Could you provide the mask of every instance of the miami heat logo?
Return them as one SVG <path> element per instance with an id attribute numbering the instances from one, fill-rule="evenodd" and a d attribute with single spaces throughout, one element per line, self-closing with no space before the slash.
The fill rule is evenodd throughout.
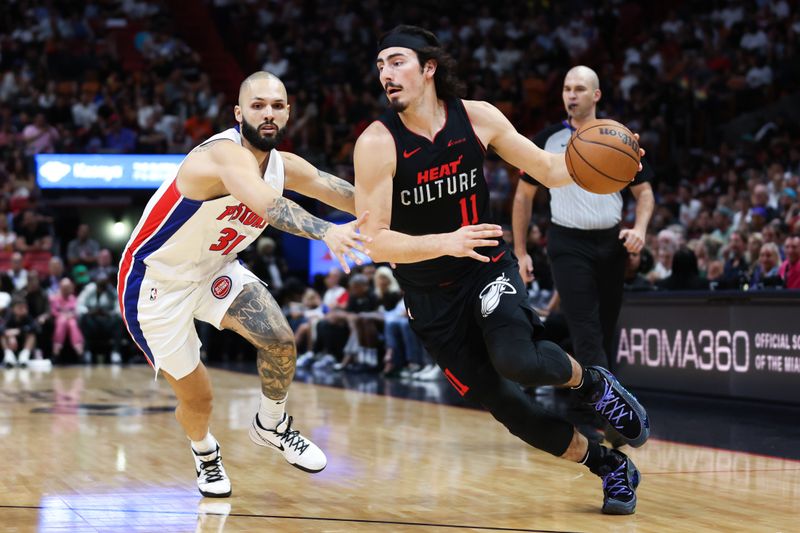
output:
<path id="1" fill-rule="evenodd" d="M 223 299 L 230 293 L 232 286 L 232 281 L 230 277 L 226 276 L 223 276 L 216 278 L 212 284 L 211 291 L 214 296 L 219 299 Z"/>
<path id="2" fill-rule="evenodd" d="M 489 315 L 498 307 L 502 294 L 517 294 L 515 287 L 509 281 L 505 274 L 502 274 L 484 287 L 479 296 L 481 300 L 481 313 L 484 318 Z"/>

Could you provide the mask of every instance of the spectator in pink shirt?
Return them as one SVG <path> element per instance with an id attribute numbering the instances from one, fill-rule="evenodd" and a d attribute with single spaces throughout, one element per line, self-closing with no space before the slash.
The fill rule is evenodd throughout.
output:
<path id="1" fill-rule="evenodd" d="M 781 265 L 778 274 L 784 281 L 785 287 L 789 289 L 800 289 L 800 235 L 788 236 L 785 242 L 784 247 L 786 258 Z"/>
<path id="2" fill-rule="evenodd" d="M 37 113 L 32 124 L 27 125 L 22 132 L 22 138 L 26 144 L 25 151 L 26 155 L 32 155 L 40 153 L 53 153 L 55 150 L 55 144 L 59 137 L 59 133 L 54 127 L 47 123 L 44 113 Z"/>
<path id="3" fill-rule="evenodd" d="M 59 292 L 50 296 L 51 313 L 54 319 L 53 348 L 53 359 L 59 358 L 68 335 L 75 351 L 79 356 L 83 356 L 84 344 L 84 338 L 78 325 L 77 308 L 77 299 L 74 292 L 74 286 L 70 278 L 64 278 L 60 281 Z"/>

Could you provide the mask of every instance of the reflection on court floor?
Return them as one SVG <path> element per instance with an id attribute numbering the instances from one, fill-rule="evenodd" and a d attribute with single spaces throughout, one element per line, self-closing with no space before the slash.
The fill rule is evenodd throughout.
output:
<path id="1" fill-rule="evenodd" d="M 246 430 L 259 399 L 256 376 L 211 369 L 216 394 L 212 430 L 220 441 L 234 495 L 220 500 L 202 498 L 197 491 L 189 446 L 172 414 L 175 400 L 165 380 L 154 381 L 150 367 L 58 367 L 46 373 L 20 369 L 2 371 L 0 398 L 0 444 L 7 453 L 4 476 L 0 476 L 0 522 L 2 531 L 140 531 L 144 532 L 219 531 L 601 531 L 792 531 L 800 514 L 800 462 L 660 441 L 657 434 L 644 448 L 630 451 L 643 473 L 637 512 L 633 517 L 609 517 L 599 514 L 602 496 L 599 480 L 579 467 L 529 449 L 481 411 L 303 383 L 293 384 L 287 408 L 298 426 L 326 451 L 330 466 L 315 476 L 290 467 L 280 455 L 250 443 Z"/>

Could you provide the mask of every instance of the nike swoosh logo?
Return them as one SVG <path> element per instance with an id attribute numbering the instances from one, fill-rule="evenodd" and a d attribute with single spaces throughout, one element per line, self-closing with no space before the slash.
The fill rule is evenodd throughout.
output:
<path id="1" fill-rule="evenodd" d="M 403 153 L 404 158 L 409 158 L 419 151 L 420 149 L 421 151 L 421 147 L 417 147 L 417 148 L 409 152 L 409 151 L 404 150 Z"/>
<path id="2" fill-rule="evenodd" d="M 496 256 L 491 257 L 491 262 L 495 263 L 501 259 L 504 255 L 506 252 L 504 251 L 502 252 Z"/>
<path id="3" fill-rule="evenodd" d="M 274 444 L 268 440 L 263 437 L 258 430 L 259 429 L 256 425 L 255 430 L 256 428 L 256 434 L 261 440 L 263 442 L 279 450 L 280 451 L 284 451 L 284 447 L 282 443 L 278 446 Z"/>

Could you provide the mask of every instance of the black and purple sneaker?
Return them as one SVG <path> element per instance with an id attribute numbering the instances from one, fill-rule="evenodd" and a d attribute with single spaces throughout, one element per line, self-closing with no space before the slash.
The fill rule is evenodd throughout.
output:
<path id="1" fill-rule="evenodd" d="M 601 470 L 600 475 L 603 485 L 604 499 L 602 509 L 603 514 L 622 515 L 634 514 L 637 502 L 636 489 L 640 482 L 641 477 L 640 473 L 630 458 L 618 451 L 611 451 L 616 456 L 622 460 L 617 466 L 604 466 Z"/>
<path id="2" fill-rule="evenodd" d="M 650 430 L 648 417 L 646 412 L 634 395 L 625 389 L 613 375 L 607 369 L 597 366 L 590 366 L 585 368 L 586 372 L 592 373 L 594 386 L 585 401 L 620 434 L 624 441 L 634 447 L 640 447 L 648 440 Z"/>

